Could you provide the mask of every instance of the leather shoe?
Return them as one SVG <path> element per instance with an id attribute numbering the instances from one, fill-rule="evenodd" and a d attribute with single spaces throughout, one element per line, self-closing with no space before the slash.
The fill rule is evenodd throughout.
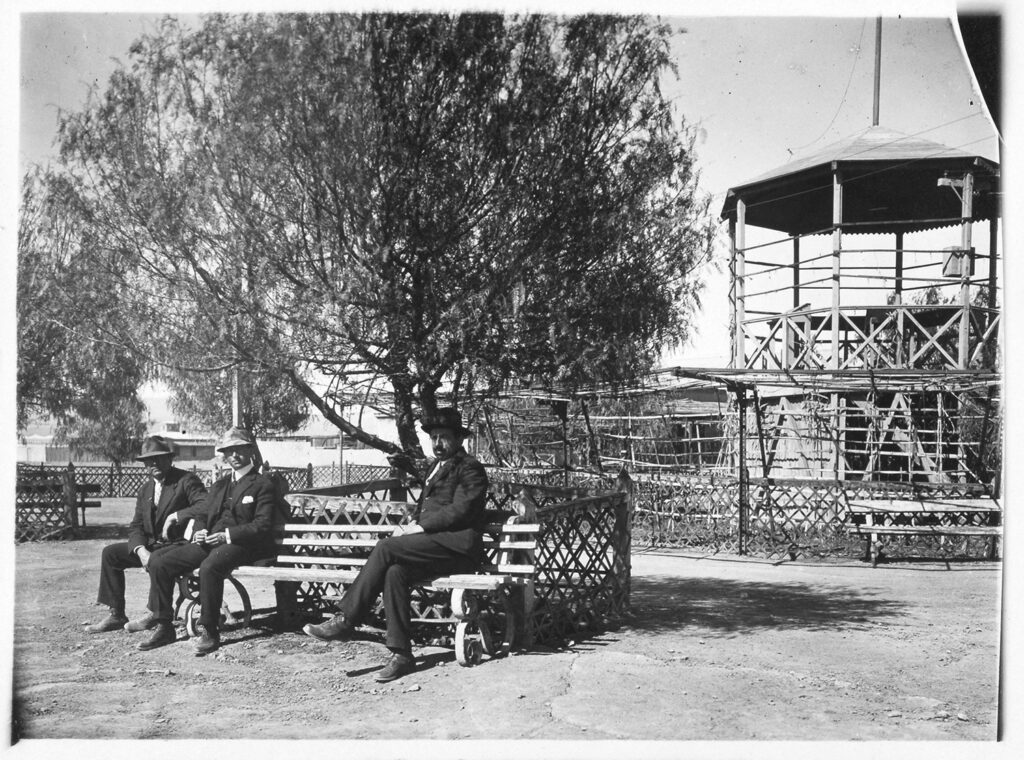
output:
<path id="1" fill-rule="evenodd" d="M 153 628 L 150 636 L 138 644 L 138 649 L 144 651 L 170 644 L 175 643 L 177 638 L 175 630 L 171 623 L 162 621 L 158 621 Z"/>
<path id="2" fill-rule="evenodd" d="M 220 638 L 218 632 L 213 632 L 200 625 L 198 629 L 200 634 L 197 638 L 193 639 L 193 644 L 197 655 L 204 655 L 214 651 L 220 646 Z"/>
<path id="3" fill-rule="evenodd" d="M 122 613 L 112 611 L 104 620 L 86 627 L 86 632 L 92 634 L 97 634 L 117 630 L 123 628 L 129 619 Z"/>
<path id="4" fill-rule="evenodd" d="M 148 612 L 140 618 L 127 622 L 124 626 L 125 630 L 132 633 L 146 630 L 150 630 L 156 626 L 158 622 L 152 612 Z"/>
<path id="5" fill-rule="evenodd" d="M 339 613 L 330 620 L 321 624 L 307 624 L 303 627 L 303 631 L 309 635 L 322 640 L 346 640 L 351 638 L 354 632 L 354 628 L 345 618 L 344 614 Z"/>
<path id="6" fill-rule="evenodd" d="M 382 670 L 378 672 L 374 679 L 378 682 L 387 682 L 395 680 L 415 671 L 415 659 L 411 654 L 401 653 L 394 653 L 389 661 Z"/>

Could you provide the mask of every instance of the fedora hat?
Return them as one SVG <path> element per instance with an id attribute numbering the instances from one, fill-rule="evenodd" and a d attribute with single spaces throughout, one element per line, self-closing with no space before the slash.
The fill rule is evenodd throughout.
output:
<path id="1" fill-rule="evenodd" d="M 173 457 L 176 453 L 171 445 L 167 440 L 160 436 L 151 436 L 146 438 L 143 442 L 140 454 L 136 457 L 136 461 L 142 461 L 149 458 L 164 456 L 169 456 Z"/>
<path id="2" fill-rule="evenodd" d="M 424 418 L 421 424 L 422 429 L 427 433 L 436 428 L 448 428 L 463 436 L 468 436 L 472 434 L 471 430 L 463 426 L 461 414 L 453 407 L 447 407 L 443 408 L 438 408 L 434 414 Z"/>
<path id="3" fill-rule="evenodd" d="M 244 428 L 238 427 L 231 427 L 224 435 L 216 447 L 218 452 L 231 448 L 250 446 L 257 446 L 255 438 L 251 432 Z"/>

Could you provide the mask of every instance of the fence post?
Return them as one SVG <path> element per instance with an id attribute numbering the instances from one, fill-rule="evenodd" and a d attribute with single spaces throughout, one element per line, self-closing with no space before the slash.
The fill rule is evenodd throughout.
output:
<path id="1" fill-rule="evenodd" d="M 625 605 L 626 611 L 630 610 L 631 604 L 630 598 L 631 592 L 631 544 L 632 522 L 635 506 L 635 485 L 624 464 L 620 470 L 616 479 L 616 490 L 625 494 L 624 506 L 616 510 L 616 530 L 620 554 L 623 564 L 624 573 Z"/>
<path id="2" fill-rule="evenodd" d="M 306 488 L 313 488 L 313 467 L 311 463 L 308 463 L 306 470 Z"/>
<path id="3" fill-rule="evenodd" d="M 115 463 L 111 462 L 108 481 L 108 495 L 111 497 L 115 497 L 118 495 L 115 489 L 115 483 L 114 464 Z"/>
<path id="4" fill-rule="evenodd" d="M 70 461 L 62 476 L 63 486 L 63 494 L 65 506 L 65 521 L 74 529 L 79 528 L 77 509 L 77 492 L 75 480 L 75 469 L 73 463 Z"/>

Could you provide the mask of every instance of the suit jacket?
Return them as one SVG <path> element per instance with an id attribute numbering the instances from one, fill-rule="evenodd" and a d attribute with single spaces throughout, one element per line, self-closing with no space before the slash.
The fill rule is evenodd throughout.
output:
<path id="1" fill-rule="evenodd" d="M 415 515 L 416 520 L 426 533 L 435 535 L 441 543 L 458 552 L 474 555 L 482 555 L 482 532 L 487 520 L 485 513 L 488 479 L 482 463 L 461 449 L 450 458 L 442 461 L 436 474 L 425 483 Z"/>
<path id="2" fill-rule="evenodd" d="M 163 524 L 168 515 L 181 510 L 201 508 L 206 494 L 206 489 L 198 477 L 194 474 L 172 466 L 164 479 L 159 504 L 154 504 L 155 481 L 149 477 L 137 495 L 135 513 L 129 527 L 129 543 L 131 552 L 140 546 L 149 547 L 162 541 Z M 171 541 L 181 538 L 186 525 L 180 524 L 173 527 L 170 532 Z"/>
<path id="3" fill-rule="evenodd" d="M 270 478 L 253 469 L 235 483 L 231 474 L 220 479 L 212 486 L 202 509 L 192 515 L 195 519 L 194 531 L 205 529 L 211 532 L 227 531 L 231 543 L 253 549 L 262 554 L 272 554 L 275 548 L 273 528 L 282 521 L 277 489 Z"/>

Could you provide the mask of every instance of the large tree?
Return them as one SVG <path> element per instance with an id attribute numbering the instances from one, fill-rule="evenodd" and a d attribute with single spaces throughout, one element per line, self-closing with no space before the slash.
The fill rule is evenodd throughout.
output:
<path id="1" fill-rule="evenodd" d="M 712 249 L 708 202 L 697 194 L 692 136 L 658 89 L 669 70 L 669 28 L 646 18 L 609 16 L 371 15 L 210 16 L 192 33 L 170 20 L 131 48 L 131 59 L 81 111 L 63 118 L 60 137 L 65 178 L 88 213 L 92 247 L 81 254 L 121 292 L 122 340 L 170 376 L 245 370 L 282 378 L 348 435 L 383 450 L 419 452 L 413 418 L 436 407 L 440 391 L 456 400 L 512 381 L 570 385 L 596 381 L 627 382 L 651 367 L 664 345 L 684 340 L 700 286 L 694 271 Z M 392 394 L 399 446 L 346 423 L 339 409 L 375 388 Z"/>

